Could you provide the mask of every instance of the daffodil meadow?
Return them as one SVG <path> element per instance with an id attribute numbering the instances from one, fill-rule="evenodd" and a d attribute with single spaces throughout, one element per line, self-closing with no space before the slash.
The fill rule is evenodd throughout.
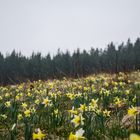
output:
<path id="1" fill-rule="evenodd" d="M 0 140 L 66 140 L 125 140 L 129 139 L 134 140 L 134 137 L 140 138 L 137 134 L 140 133 L 140 114 L 139 116 L 140 108 L 140 72 L 133 72 L 128 74 L 121 73 L 117 74 L 102 74 L 94 75 L 83 78 L 76 79 L 68 78 L 63 78 L 63 80 L 56 80 L 38 81 L 22 83 L 18 85 L 0 86 Z"/>

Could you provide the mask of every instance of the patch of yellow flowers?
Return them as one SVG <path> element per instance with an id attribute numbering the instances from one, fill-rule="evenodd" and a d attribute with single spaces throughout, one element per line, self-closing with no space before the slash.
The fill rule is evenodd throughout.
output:
<path id="1" fill-rule="evenodd" d="M 111 127 L 112 127 L 114 123 L 119 123 L 120 126 L 123 116 L 127 115 L 136 119 L 136 117 L 139 113 L 139 107 L 136 106 L 136 95 L 133 86 L 135 81 L 132 80 L 132 77 L 125 79 L 126 77 L 124 73 L 119 73 L 118 76 L 114 75 L 105 74 L 95 75 L 83 78 L 77 79 L 70 79 L 56 80 L 40 81 L 42 80 L 37 81 L 24 83 L 17 85 L 4 87 L 0 86 L 0 120 L 2 120 L 0 131 L 4 134 L 6 130 L 5 126 L 11 127 L 14 123 L 14 128 L 11 132 L 13 136 L 15 129 L 20 135 L 24 136 L 25 133 L 29 133 L 33 140 L 42 140 L 50 136 L 64 138 L 71 140 L 75 140 L 96 139 L 96 134 L 102 133 L 98 135 L 109 137 L 108 134 L 113 132 Z M 130 128 L 125 128 L 125 126 L 121 126 L 120 130 L 124 127 L 127 131 L 126 137 L 128 138 L 131 128 L 135 128 L 135 124 L 132 123 Z M 130 140 L 140 140 L 140 136 L 136 134 L 130 134 Z M 106 128 L 103 133 L 102 128 Z M 43 133 L 47 130 L 47 134 Z M 23 130 L 26 130 L 24 133 Z M 90 134 L 87 132 L 90 131 Z M 32 130 L 36 130 L 35 132 Z"/>

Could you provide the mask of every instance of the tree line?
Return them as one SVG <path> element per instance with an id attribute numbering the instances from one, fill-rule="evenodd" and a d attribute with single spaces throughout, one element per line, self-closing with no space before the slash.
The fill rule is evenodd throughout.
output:
<path id="1" fill-rule="evenodd" d="M 49 78 L 76 77 L 84 76 L 95 73 L 105 72 L 110 73 L 127 72 L 131 71 L 138 70 L 140 69 L 140 38 L 136 38 L 138 39 L 133 43 L 132 43 L 129 38 L 128 40 L 125 44 L 123 43 L 117 46 L 112 42 L 104 49 L 96 49 L 92 48 L 88 51 L 86 50 L 80 51 L 80 49 L 78 49 L 71 54 L 69 51 L 63 52 L 58 49 L 58 51 L 56 55 L 52 57 L 49 53 L 45 56 L 42 56 L 40 52 L 36 53 L 33 52 L 31 56 L 27 57 L 23 55 L 19 51 L 18 53 L 14 50 L 9 54 L 5 56 L 1 53 L 0 54 L 0 84 L 12 84 L 29 80 L 36 80 L 40 79 L 45 80 Z"/>

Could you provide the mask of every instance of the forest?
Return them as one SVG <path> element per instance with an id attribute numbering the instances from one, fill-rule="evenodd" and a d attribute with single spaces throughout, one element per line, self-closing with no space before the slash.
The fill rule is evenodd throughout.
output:
<path id="1" fill-rule="evenodd" d="M 62 52 L 59 48 L 57 54 L 52 57 L 49 52 L 46 56 L 44 56 L 39 52 L 35 53 L 34 51 L 31 55 L 32 56 L 24 56 L 21 52 L 17 52 L 14 50 L 9 54 L 3 55 L 5 54 L 0 53 L 0 82 L 2 85 L 9 84 L 13 84 L 18 83 L 25 82 L 28 80 L 32 81 L 42 79 L 40 80 L 55 79 L 60 79 L 64 77 L 75 77 L 73 78 L 83 77 L 91 74 L 106 73 L 130 72 L 132 71 L 139 70 L 140 68 L 140 38 L 137 38 L 135 42 L 133 44 L 130 39 L 125 43 L 121 43 L 121 44 L 117 46 L 112 42 L 104 49 L 92 48 L 91 49 L 87 51 L 86 49 L 82 50 L 78 49 L 71 53 L 67 50 L 66 52 Z"/>

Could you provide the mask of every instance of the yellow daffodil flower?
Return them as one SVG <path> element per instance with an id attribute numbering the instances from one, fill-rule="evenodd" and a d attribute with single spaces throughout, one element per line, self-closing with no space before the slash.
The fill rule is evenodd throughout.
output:
<path id="1" fill-rule="evenodd" d="M 24 113 L 26 117 L 30 117 L 31 113 L 32 112 L 28 109 L 24 111 Z"/>
<path id="2" fill-rule="evenodd" d="M 45 106 L 45 107 L 48 106 L 51 100 L 48 99 L 48 97 L 44 99 L 42 104 L 46 105 Z"/>
<path id="3" fill-rule="evenodd" d="M 128 115 L 131 116 L 136 116 L 138 113 L 138 111 L 136 107 L 132 107 L 128 109 Z"/>
<path id="4" fill-rule="evenodd" d="M 84 137 L 83 136 L 84 130 L 82 128 L 78 130 L 78 132 L 77 130 L 75 134 L 71 133 L 70 132 L 69 139 L 70 140 L 84 140 L 86 138 Z"/>
<path id="5" fill-rule="evenodd" d="M 12 106 L 11 105 L 11 103 L 12 102 L 9 101 L 5 102 L 5 106 L 8 107 Z"/>
<path id="6" fill-rule="evenodd" d="M 82 112 L 86 111 L 87 109 L 86 105 L 84 104 L 80 104 L 79 110 Z"/>
<path id="7" fill-rule="evenodd" d="M 131 135 L 130 133 L 130 140 L 140 140 L 140 136 L 136 134 L 132 133 Z"/>
<path id="8" fill-rule="evenodd" d="M 108 111 L 106 108 L 103 112 L 103 114 L 105 117 L 109 117 L 111 112 L 112 111 Z"/>
<path id="9" fill-rule="evenodd" d="M 27 104 L 26 103 L 22 103 L 22 105 L 21 105 L 24 109 L 27 108 Z"/>
<path id="10" fill-rule="evenodd" d="M 32 137 L 33 139 L 34 140 L 43 140 L 45 138 L 46 134 L 43 134 L 41 130 L 38 128 L 37 132 L 38 131 L 37 133 L 33 133 Z"/>
<path id="11" fill-rule="evenodd" d="M 75 126 L 76 127 L 80 125 L 81 123 L 83 126 L 84 121 L 83 123 L 84 117 L 83 119 L 82 115 L 75 115 L 73 119 L 71 121 Z"/>

